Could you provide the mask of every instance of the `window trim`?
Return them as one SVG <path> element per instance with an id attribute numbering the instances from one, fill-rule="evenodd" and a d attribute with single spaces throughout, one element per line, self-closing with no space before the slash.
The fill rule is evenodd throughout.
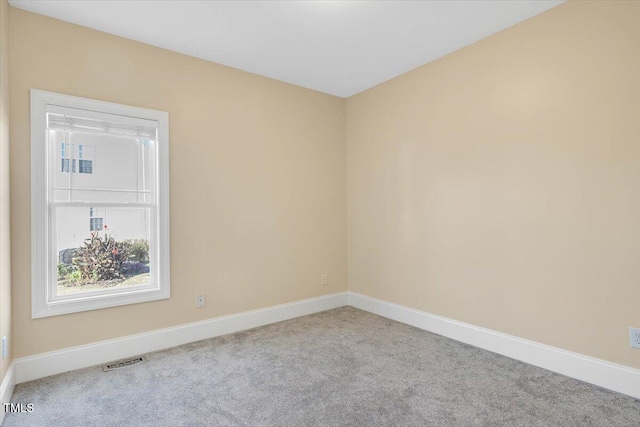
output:
<path id="1" fill-rule="evenodd" d="M 168 113 L 160 111 L 55 93 L 35 89 L 31 89 L 31 248 L 32 319 L 164 299 L 170 298 L 169 167 L 169 138 Z M 50 301 L 49 296 L 49 284 L 48 276 L 50 237 L 48 218 L 47 183 L 48 157 L 46 142 L 46 114 L 47 104 L 141 119 L 152 120 L 158 122 L 157 159 L 157 223 L 155 233 L 157 237 L 158 288 L 125 290 L 116 294 L 112 293 L 94 293 L 69 299 Z"/>

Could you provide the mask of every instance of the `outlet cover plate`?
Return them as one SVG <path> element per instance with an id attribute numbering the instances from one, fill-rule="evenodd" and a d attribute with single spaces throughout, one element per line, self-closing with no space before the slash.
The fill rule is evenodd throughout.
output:
<path id="1" fill-rule="evenodd" d="M 640 349 L 640 328 L 635 328 L 631 327 L 629 328 L 630 338 L 630 343 L 631 347 Z"/>
<path id="2" fill-rule="evenodd" d="M 205 295 L 198 295 L 196 299 L 196 306 L 197 308 L 201 308 L 205 306 Z"/>

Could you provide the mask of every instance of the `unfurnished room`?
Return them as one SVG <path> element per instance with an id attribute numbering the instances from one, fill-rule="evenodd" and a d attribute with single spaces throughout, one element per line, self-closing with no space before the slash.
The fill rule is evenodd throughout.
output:
<path id="1" fill-rule="evenodd" d="M 640 0 L 213 1 L 205 0 L 0 0 L 0 424 L 4 427 L 375 426 L 640 426 Z"/>

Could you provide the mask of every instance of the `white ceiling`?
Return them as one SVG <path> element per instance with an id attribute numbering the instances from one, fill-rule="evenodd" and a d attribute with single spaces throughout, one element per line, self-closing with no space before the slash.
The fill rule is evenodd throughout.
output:
<path id="1" fill-rule="evenodd" d="M 342 97 L 348 97 L 461 48 L 560 4 L 564 0 L 378 1 L 238 1 L 74 0 L 10 0 L 12 6 L 254 73 Z"/>

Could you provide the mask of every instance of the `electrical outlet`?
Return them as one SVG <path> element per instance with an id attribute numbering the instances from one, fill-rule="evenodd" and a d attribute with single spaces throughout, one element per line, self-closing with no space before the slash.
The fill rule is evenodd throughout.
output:
<path id="1" fill-rule="evenodd" d="M 631 347 L 640 349 L 640 328 L 635 328 L 631 327 L 629 328 L 630 336 L 630 343 Z"/>
<path id="2" fill-rule="evenodd" d="M 198 295 L 196 301 L 196 306 L 197 308 L 201 308 L 205 306 L 205 295 Z"/>
<path id="3" fill-rule="evenodd" d="M 321 282 L 322 286 L 327 286 L 328 284 L 328 275 L 326 274 L 322 274 L 321 277 Z"/>
<path id="4" fill-rule="evenodd" d="M 8 354 L 8 347 L 7 338 L 8 337 L 4 336 L 2 338 L 2 358 L 3 360 L 7 358 Z"/>

